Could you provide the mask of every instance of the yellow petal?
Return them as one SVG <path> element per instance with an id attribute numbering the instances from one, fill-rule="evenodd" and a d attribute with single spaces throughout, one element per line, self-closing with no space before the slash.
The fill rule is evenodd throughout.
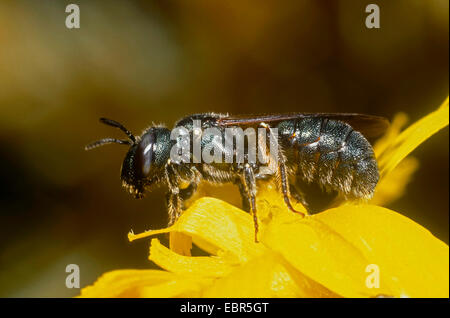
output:
<path id="1" fill-rule="evenodd" d="M 423 297 L 449 297 L 449 250 L 448 245 L 436 238 L 426 229 L 403 215 L 381 207 L 364 205 L 365 206 L 353 206 L 349 205 L 316 215 L 316 219 L 333 228 L 341 237 L 350 242 L 359 250 L 370 263 L 378 265 L 384 280 L 380 284 L 387 284 L 396 296 Z"/>
<path id="2" fill-rule="evenodd" d="M 212 277 L 218 277 L 223 276 L 230 272 L 232 268 L 232 264 L 228 262 L 226 258 L 215 256 L 200 256 L 192 257 L 180 255 L 161 245 L 158 239 L 152 239 L 149 259 L 165 270 L 182 275 Z"/>
<path id="3" fill-rule="evenodd" d="M 337 294 L 347 297 L 372 297 L 380 294 L 396 296 L 427 297 L 448 297 L 448 246 L 434 237 L 425 229 L 403 216 L 387 209 L 368 205 L 356 206 L 347 205 L 302 219 L 298 219 L 286 213 L 276 213 L 271 223 L 266 227 L 261 241 L 273 250 L 278 252 L 300 272 Z M 366 281 L 369 275 L 366 270 L 370 264 L 376 264 L 380 270 L 380 288 L 368 288 Z"/>
<path id="4" fill-rule="evenodd" d="M 169 281 L 159 285 L 150 285 L 146 286 L 141 289 L 140 297 L 147 298 L 194 298 L 201 297 L 201 292 L 204 288 L 212 283 L 212 279 L 186 277 L 182 276 L 172 281 Z"/>
<path id="5" fill-rule="evenodd" d="M 189 236 L 182 233 L 173 231 L 174 232 L 170 232 L 169 241 L 170 249 L 175 252 L 181 255 L 191 256 L 192 242 L 192 237 Z"/>
<path id="6" fill-rule="evenodd" d="M 281 219 L 280 215 L 271 222 L 263 233 L 261 241 L 271 249 L 279 253 L 295 268 L 303 274 L 337 294 L 347 297 L 366 297 L 371 295 L 366 292 L 365 281 L 365 268 L 369 263 L 362 253 L 351 243 L 347 241 L 331 228 L 318 221 L 312 216 L 302 220 L 286 216 Z M 383 288 L 381 294 L 391 294 L 389 289 Z"/>
<path id="7" fill-rule="evenodd" d="M 369 202 L 374 205 L 385 206 L 393 202 L 404 195 L 406 187 L 412 178 L 412 176 L 417 169 L 418 169 L 419 163 L 417 159 L 412 157 L 407 157 L 392 171 L 388 174 L 381 178 L 375 190 L 374 196 Z"/>
<path id="8" fill-rule="evenodd" d="M 404 113 L 396 114 L 384 136 L 378 140 L 373 147 L 374 151 L 377 158 L 391 145 L 398 136 L 408 120 L 408 116 Z"/>
<path id="9" fill-rule="evenodd" d="M 81 297 L 140 297 L 142 288 L 148 285 L 157 285 L 165 283 L 174 279 L 175 275 L 171 273 L 158 270 L 116 270 L 103 274 L 93 285 L 85 287 L 81 291 Z"/>
<path id="10" fill-rule="evenodd" d="M 225 202 L 212 198 L 202 198 L 197 201 L 179 217 L 175 224 L 168 228 L 159 230 L 149 231 L 139 234 L 128 233 L 130 241 L 140 238 L 146 237 L 162 233 L 166 233 L 174 231 L 183 233 L 192 237 L 194 243 L 211 254 L 223 253 L 227 253 L 228 257 L 233 257 L 237 261 L 244 262 L 253 257 L 260 254 L 264 251 L 264 247 L 260 244 L 254 243 L 254 228 L 252 218 L 249 214 Z"/>
<path id="11" fill-rule="evenodd" d="M 443 104 L 437 110 L 418 121 L 401 133 L 378 157 L 378 162 L 382 177 L 390 172 L 409 154 L 418 146 L 427 139 L 441 129 L 448 125 L 449 121 L 449 98 L 447 97 Z"/>
<path id="12" fill-rule="evenodd" d="M 82 289 L 80 297 L 93 298 L 120 298 L 153 297 L 198 297 L 200 291 L 212 282 L 212 279 L 200 278 L 190 278 L 159 270 L 115 270 L 104 274 L 92 285 Z"/>
<path id="13" fill-rule="evenodd" d="M 245 298 L 302 297 L 340 297 L 334 294 L 324 287 L 306 277 L 287 264 L 282 264 L 282 259 L 271 252 L 267 251 L 264 255 L 256 257 L 241 266 L 235 268 L 233 272 L 227 276 L 216 280 L 202 292 L 202 297 L 221 297 Z"/>

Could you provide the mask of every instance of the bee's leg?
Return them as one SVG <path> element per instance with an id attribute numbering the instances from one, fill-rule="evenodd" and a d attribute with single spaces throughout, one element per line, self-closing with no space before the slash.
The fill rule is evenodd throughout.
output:
<path id="1" fill-rule="evenodd" d="M 253 217 L 254 224 L 255 230 L 255 242 L 258 242 L 257 236 L 258 230 L 258 223 L 256 207 L 256 182 L 255 175 L 253 169 L 250 165 L 251 164 L 246 163 L 244 166 L 243 182 L 245 187 L 248 199 L 248 203 L 250 206 Z"/>
<path id="2" fill-rule="evenodd" d="M 242 201 L 242 209 L 247 212 L 250 212 L 250 208 L 249 199 L 246 188 L 242 181 L 238 179 L 239 180 L 234 181 L 234 185 L 235 184 L 238 186 Z"/>
<path id="3" fill-rule="evenodd" d="M 290 201 L 290 189 L 288 183 L 288 179 L 286 169 L 286 165 L 284 160 L 284 156 L 282 155 L 278 160 L 278 162 L 279 178 L 277 178 L 281 184 L 281 188 L 283 196 L 285 203 L 290 210 L 303 216 L 305 216 L 306 215 L 302 212 L 298 211 L 294 209 Z"/>
<path id="4" fill-rule="evenodd" d="M 292 184 L 289 184 L 289 189 L 291 197 L 295 198 L 294 199 L 302 204 L 308 212 L 310 212 L 309 207 L 309 205 L 305 198 L 303 191 L 297 187 Z"/>
<path id="5" fill-rule="evenodd" d="M 277 180 L 281 189 L 285 203 L 290 210 L 303 216 L 306 215 L 301 212 L 294 209 L 291 203 L 289 198 L 290 194 L 288 183 L 288 178 L 286 166 L 286 159 L 283 153 L 283 150 L 280 144 L 278 139 L 277 142 L 277 167 L 278 165 L 277 174 Z M 272 130 L 269 125 L 265 123 L 261 123 L 260 126 L 265 128 L 272 136 L 273 134 Z"/>
<path id="6" fill-rule="evenodd" d="M 165 168 L 166 178 L 167 184 L 169 188 L 169 192 L 166 196 L 168 212 L 169 216 L 169 226 L 173 224 L 181 214 L 182 208 L 182 200 L 180 195 L 180 191 L 178 181 L 178 175 L 174 168 L 169 159 L 169 161 Z"/>
<path id="7" fill-rule="evenodd" d="M 180 196 L 183 201 L 190 199 L 196 191 L 197 189 L 197 183 L 195 182 L 191 182 L 188 187 L 184 189 L 180 189 Z"/>
<path id="8" fill-rule="evenodd" d="M 182 207 L 182 201 L 179 194 L 175 194 L 169 191 L 166 195 L 166 201 L 169 217 L 168 225 L 171 226 L 177 219 L 181 213 Z"/>

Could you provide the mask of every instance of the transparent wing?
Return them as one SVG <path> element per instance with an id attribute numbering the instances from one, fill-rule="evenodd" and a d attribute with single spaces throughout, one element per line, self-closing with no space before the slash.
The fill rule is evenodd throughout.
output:
<path id="1" fill-rule="evenodd" d="M 222 127 L 235 126 L 250 126 L 257 125 L 261 123 L 275 124 L 282 121 L 308 118 L 312 117 L 319 118 L 325 118 L 333 120 L 337 120 L 348 123 L 354 129 L 360 132 L 368 139 L 374 139 L 383 135 L 389 126 L 389 122 L 385 117 L 353 113 L 288 113 L 286 114 L 250 115 L 236 116 L 230 116 L 218 119 L 217 124 Z"/>

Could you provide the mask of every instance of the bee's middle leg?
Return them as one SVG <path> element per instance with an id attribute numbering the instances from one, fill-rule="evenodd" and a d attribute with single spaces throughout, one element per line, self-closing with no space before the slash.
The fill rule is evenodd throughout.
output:
<path id="1" fill-rule="evenodd" d="M 250 212 L 250 206 L 249 201 L 250 201 L 245 184 L 239 179 L 238 179 L 233 182 L 233 183 L 238 186 L 242 201 L 242 209 L 247 212 Z"/>
<path id="2" fill-rule="evenodd" d="M 247 203 L 250 207 L 251 212 L 253 216 L 254 225 L 255 229 L 255 242 L 258 242 L 257 236 L 258 232 L 258 223 L 256 205 L 256 194 L 257 190 L 256 185 L 256 180 L 254 171 L 250 164 L 246 163 L 243 168 L 243 172 L 242 181 L 244 185 L 245 192 L 248 199 Z"/>

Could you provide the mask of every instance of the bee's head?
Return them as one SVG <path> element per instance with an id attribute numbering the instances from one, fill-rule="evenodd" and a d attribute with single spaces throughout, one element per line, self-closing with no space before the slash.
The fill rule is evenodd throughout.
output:
<path id="1" fill-rule="evenodd" d="M 129 140 L 120 140 L 112 138 L 106 138 L 92 143 L 85 147 L 86 150 L 95 148 L 105 144 L 114 143 L 125 144 L 130 146 L 122 165 L 121 174 L 122 185 L 133 195 L 137 198 L 141 198 L 144 196 L 145 188 L 156 184 L 164 179 L 164 168 L 166 163 L 170 156 L 171 141 L 170 140 L 170 130 L 164 127 L 150 127 L 138 138 L 134 137 L 125 127 L 118 123 L 109 119 L 101 118 L 101 122 L 119 128 L 127 134 Z"/>
<path id="2" fill-rule="evenodd" d="M 164 177 L 164 168 L 170 156 L 170 131 L 164 127 L 151 127 L 145 131 L 141 137 L 131 146 L 123 162 L 121 173 L 122 185 L 127 188 L 131 194 L 133 194 L 138 198 L 142 198 L 144 193 L 145 188 L 159 183 Z"/>

